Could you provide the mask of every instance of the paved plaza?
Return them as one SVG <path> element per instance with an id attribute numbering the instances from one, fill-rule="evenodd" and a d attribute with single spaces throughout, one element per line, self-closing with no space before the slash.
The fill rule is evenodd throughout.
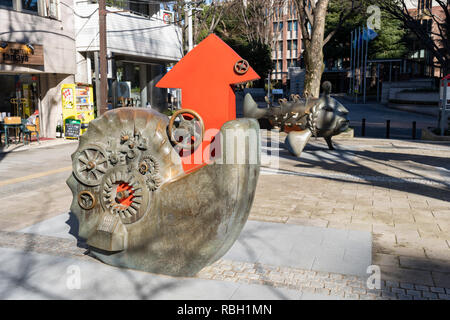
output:
<path id="1" fill-rule="evenodd" d="M 77 148 L 77 141 L 0 154 L 0 196 L 3 205 L 0 214 L 0 299 L 34 298 L 57 299 L 125 298 L 130 299 L 411 299 L 450 299 L 450 293 L 450 154 L 450 144 L 374 138 L 335 139 L 336 150 L 328 151 L 323 140 L 313 138 L 300 158 L 291 157 L 283 147 L 284 135 L 277 137 L 278 144 L 262 149 L 279 152 L 278 166 L 263 165 L 249 219 L 239 239 L 224 257 L 212 265 L 203 269 L 195 278 L 176 278 L 110 267 L 91 257 L 85 243 L 76 236 L 76 220 L 68 213 L 72 196 L 65 182 L 71 171 L 70 155 Z M 367 266 L 379 266 L 381 270 L 381 289 L 368 289 Z M 82 289 L 72 290 L 67 288 L 68 271 L 73 265 L 81 270 Z"/>

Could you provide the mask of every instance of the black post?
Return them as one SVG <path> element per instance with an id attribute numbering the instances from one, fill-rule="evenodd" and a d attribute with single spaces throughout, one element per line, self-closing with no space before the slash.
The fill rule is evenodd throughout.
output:
<path id="1" fill-rule="evenodd" d="M 363 138 L 365 135 L 366 120 L 364 117 L 362 120 L 361 135 Z"/>
<path id="2" fill-rule="evenodd" d="M 387 120 L 386 123 L 386 138 L 389 139 L 390 137 L 390 120 Z"/>
<path id="3" fill-rule="evenodd" d="M 416 138 L 416 121 L 413 121 L 412 124 L 412 139 L 415 140 Z"/>

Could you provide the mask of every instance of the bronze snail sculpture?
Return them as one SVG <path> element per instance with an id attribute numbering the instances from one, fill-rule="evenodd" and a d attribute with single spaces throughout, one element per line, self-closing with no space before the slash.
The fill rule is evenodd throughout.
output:
<path id="1" fill-rule="evenodd" d="M 184 172 L 181 158 L 175 147 L 177 142 L 168 135 L 169 117 L 150 109 L 132 108 L 120 108 L 109 111 L 91 122 L 86 133 L 80 137 L 78 149 L 72 156 L 73 171 L 67 182 L 73 194 L 71 209 L 79 221 L 79 236 L 86 239 L 92 255 L 104 262 L 111 265 L 176 276 L 192 276 L 204 267 L 216 261 L 226 253 L 238 237 L 248 217 L 253 200 L 259 173 L 260 154 L 259 125 L 255 119 L 239 119 L 226 122 L 220 130 L 222 141 L 238 133 L 253 131 L 257 148 L 243 150 L 232 144 L 221 143 L 221 160 L 206 164 L 188 174 Z M 227 148 L 236 148 L 231 154 L 239 154 L 245 159 L 256 159 L 255 163 L 246 162 L 237 164 L 229 161 Z M 198 139 L 204 138 L 201 131 Z"/>
<path id="2" fill-rule="evenodd" d="M 288 151 L 295 156 L 300 157 L 302 151 L 309 140 L 312 136 L 321 137 L 325 139 L 330 150 L 334 149 L 332 142 L 332 137 L 341 133 L 347 130 L 349 126 L 348 111 L 340 102 L 330 96 L 331 90 L 331 84 L 325 81 L 322 87 L 324 92 L 321 98 L 315 99 L 302 99 L 297 95 L 292 95 L 290 101 L 283 99 L 279 99 L 279 106 L 273 106 L 266 96 L 266 103 L 269 105 L 265 108 L 259 108 L 257 104 L 249 93 L 244 97 L 244 117 L 259 119 L 268 119 L 271 124 L 276 127 L 283 128 L 288 132 L 285 142 Z"/>

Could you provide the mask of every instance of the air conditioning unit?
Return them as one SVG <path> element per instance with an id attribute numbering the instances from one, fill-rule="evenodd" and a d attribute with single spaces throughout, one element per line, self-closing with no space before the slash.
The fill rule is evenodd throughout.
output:
<path id="1" fill-rule="evenodd" d="M 117 89 L 117 95 L 118 97 L 129 98 L 131 97 L 131 82 L 129 81 L 125 82 L 118 82 Z"/>
<path id="2" fill-rule="evenodd" d="M 49 0 L 48 15 L 50 17 L 54 19 L 58 19 L 58 1 L 60 0 Z"/>

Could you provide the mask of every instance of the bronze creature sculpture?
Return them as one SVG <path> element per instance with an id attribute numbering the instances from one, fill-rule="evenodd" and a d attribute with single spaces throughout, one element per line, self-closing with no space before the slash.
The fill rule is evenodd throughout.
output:
<path id="1" fill-rule="evenodd" d="M 266 102 L 268 106 L 265 108 L 259 108 L 257 104 L 249 93 L 244 97 L 244 117 L 259 119 L 268 119 L 272 126 L 281 128 L 281 130 L 288 132 L 285 142 L 288 151 L 295 156 L 300 157 L 302 151 L 309 140 L 312 136 L 324 138 L 330 150 L 334 149 L 332 141 L 332 137 L 341 133 L 347 130 L 349 126 L 348 113 L 350 112 L 339 102 L 330 96 L 331 90 L 331 84 L 325 81 L 322 87 L 324 92 L 320 98 L 316 99 L 302 99 L 297 95 L 292 95 L 290 101 L 283 99 L 279 99 L 279 106 L 272 105 L 266 96 Z"/>
<path id="2" fill-rule="evenodd" d="M 169 124 L 168 117 L 150 109 L 130 108 L 121 108 L 108 111 L 101 117 L 92 121 L 87 132 L 80 137 L 79 147 L 72 156 L 73 172 L 67 182 L 73 194 L 71 209 L 79 221 L 79 236 L 86 239 L 92 255 L 111 265 L 177 276 L 192 276 L 207 265 L 214 262 L 227 252 L 239 235 L 247 219 L 253 200 L 259 173 L 259 148 L 242 150 L 231 144 L 222 143 L 222 164 L 217 161 L 206 165 L 191 173 L 184 173 L 178 152 L 166 131 Z M 225 123 L 221 129 L 221 140 L 225 141 L 237 135 L 254 130 L 255 144 L 259 145 L 259 125 L 254 119 L 237 119 Z M 233 159 L 226 159 L 228 154 L 239 154 L 244 160 L 256 159 L 255 164 L 245 160 L 243 164 L 235 164 Z M 237 150 L 226 151 L 229 145 Z"/>
<path id="3" fill-rule="evenodd" d="M 240 234 L 247 220 L 254 197 L 260 168 L 260 138 L 258 122 L 254 119 L 236 119 L 235 97 L 231 85 L 258 79 L 256 72 L 236 53 L 215 35 L 210 35 L 179 61 L 156 85 L 162 88 L 181 88 L 183 109 L 176 111 L 169 120 L 168 116 L 147 108 L 122 108 L 110 110 L 90 123 L 87 132 L 80 137 L 78 149 L 72 156 L 73 171 L 67 182 L 73 194 L 71 210 L 79 222 L 78 236 L 86 239 L 92 255 L 110 265 L 175 276 L 193 276 L 204 267 L 216 261 L 228 251 Z M 205 96 L 200 81 L 210 84 L 211 89 L 209 95 Z"/>

